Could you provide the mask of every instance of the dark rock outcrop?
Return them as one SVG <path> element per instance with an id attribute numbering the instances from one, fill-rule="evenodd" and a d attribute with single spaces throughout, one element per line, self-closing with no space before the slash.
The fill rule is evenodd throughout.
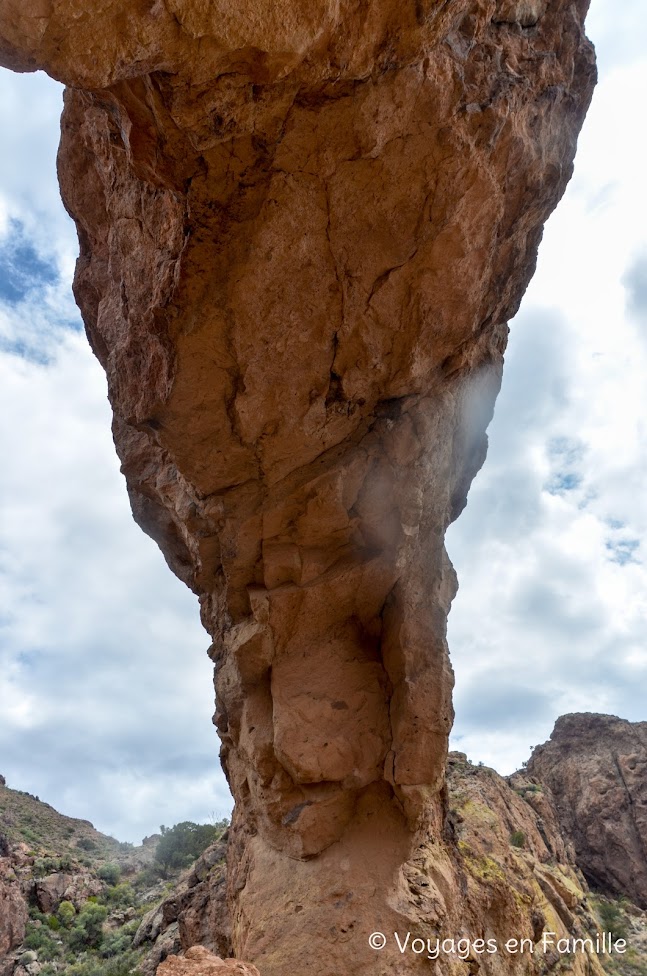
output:
<path id="1" fill-rule="evenodd" d="M 632 723 L 612 716 L 590 713 L 564 715 L 557 720 L 549 741 L 535 749 L 528 765 L 528 773 L 548 786 L 553 794 L 562 832 L 573 844 L 580 867 L 591 884 L 604 891 L 627 896 L 639 906 L 647 909 L 647 723 Z"/>
<path id="2" fill-rule="evenodd" d="M 88 870 L 78 870 L 69 873 L 59 872 L 35 880 L 33 884 L 32 897 L 39 909 L 46 914 L 55 912 L 63 900 L 70 901 L 78 909 L 89 897 L 98 895 L 105 887 L 99 879 Z"/>

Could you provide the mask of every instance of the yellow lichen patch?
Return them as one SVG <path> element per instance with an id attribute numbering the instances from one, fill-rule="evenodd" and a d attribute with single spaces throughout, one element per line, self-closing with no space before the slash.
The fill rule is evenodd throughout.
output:
<path id="1" fill-rule="evenodd" d="M 496 815 L 485 805 L 474 800 L 469 799 L 460 810 L 467 824 L 494 826 L 499 822 Z"/>
<path id="2" fill-rule="evenodd" d="M 562 899 L 569 908 L 573 908 L 580 903 L 584 897 L 584 893 L 573 872 L 561 865 L 557 865 L 550 867 L 545 867 L 545 873 L 550 876 L 550 881 Z"/>
<path id="3" fill-rule="evenodd" d="M 471 849 L 465 842 L 459 842 L 459 849 L 462 855 L 465 866 L 471 875 L 477 880 L 488 883 L 493 883 L 499 881 L 506 883 L 506 876 L 501 866 L 492 858 L 486 855 L 478 854 Z"/>

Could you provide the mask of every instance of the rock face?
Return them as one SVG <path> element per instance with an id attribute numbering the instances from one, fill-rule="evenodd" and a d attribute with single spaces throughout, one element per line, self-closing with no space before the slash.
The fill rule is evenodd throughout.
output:
<path id="1" fill-rule="evenodd" d="M 628 897 L 638 905 L 647 909 L 647 723 L 632 723 L 612 716 L 584 713 L 564 716 L 558 719 L 549 742 L 536 748 L 528 764 L 528 772 L 551 788 L 562 830 L 574 846 L 580 867 L 593 887 Z"/>
<path id="2" fill-rule="evenodd" d="M 5 956 L 21 943 L 24 937 L 28 912 L 27 903 L 24 897 L 9 858 L 0 857 L 0 967 Z"/>
<path id="3" fill-rule="evenodd" d="M 72 873 L 57 873 L 35 880 L 32 893 L 32 899 L 40 910 L 45 913 L 51 913 L 55 911 L 63 900 L 70 901 L 77 909 L 86 901 L 88 897 L 100 894 L 104 887 L 99 879 L 94 876 L 88 871 L 76 871 Z"/>
<path id="4" fill-rule="evenodd" d="M 506 780 L 490 768 L 472 765 L 462 753 L 449 753 L 447 776 L 447 835 L 459 855 L 444 882 L 457 888 L 452 897 L 461 903 L 460 926 L 453 933 L 457 947 L 453 954 L 448 946 L 445 961 L 457 967 L 448 971 L 460 975 L 472 972 L 495 974 L 514 973 L 539 974 L 568 971 L 573 976 L 603 976 L 600 961 L 593 952 L 579 952 L 568 958 L 568 970 L 560 968 L 564 961 L 549 940 L 544 942 L 543 932 L 554 932 L 554 938 L 587 938 L 600 927 L 590 908 L 586 883 L 575 863 L 573 847 L 562 836 L 550 790 L 520 773 Z M 415 900 L 418 916 L 415 935 L 424 918 L 435 911 L 434 901 L 438 896 L 439 868 L 438 841 L 432 836 L 420 834 L 416 853 L 407 866 L 406 881 L 409 899 Z M 226 908 L 217 890 L 222 875 L 216 872 L 216 882 L 200 892 L 189 876 L 151 916 L 162 922 L 175 918 L 178 902 L 188 908 L 192 901 L 216 932 L 227 919 Z M 457 944 L 468 934 L 485 934 L 496 942 L 497 951 L 489 955 Z M 185 929 L 181 945 L 191 959 L 194 941 L 211 948 L 209 932 Z M 520 956 L 505 949 L 510 938 L 525 939 L 533 946 Z M 388 933 L 389 940 L 377 962 L 382 963 L 394 954 L 393 935 Z M 170 976 L 180 961 L 169 962 L 158 970 L 159 976 Z M 232 949 L 222 936 L 216 951 L 225 958 Z M 161 933 L 148 959 L 154 958 L 165 943 Z M 205 853 L 205 867 L 218 855 L 216 846 Z M 142 920 L 142 929 L 156 936 L 147 919 Z M 302 946 L 307 949 L 307 932 L 303 933 Z M 352 929 L 345 944 L 352 947 Z M 436 973 L 428 959 L 425 969 Z M 187 966 L 182 972 L 202 972 Z M 353 972 L 348 966 L 340 972 Z M 148 973 L 148 962 L 141 968 Z"/>
<path id="5" fill-rule="evenodd" d="M 229 900 L 235 954 L 259 963 L 265 976 L 301 969 L 306 948 L 312 973 L 374 973 L 376 956 L 365 941 L 375 927 L 451 930 L 461 917 L 453 846 L 443 846 L 444 768 L 453 706 L 444 624 L 457 582 L 443 546 L 444 529 L 460 512 L 486 449 L 485 431 L 498 389 L 508 324 L 532 275 L 543 224 L 564 190 L 594 81 L 593 53 L 582 29 L 588 0 L 377 0 L 373 3 L 279 0 L 122 2 L 5 0 L 0 13 L 0 60 L 19 71 L 43 68 L 68 84 L 58 168 L 64 200 L 78 227 L 81 251 L 74 286 L 92 346 L 107 372 L 116 441 L 137 522 L 160 544 L 170 566 L 199 596 L 203 621 L 213 638 L 222 758 L 236 802 L 229 857 Z M 436 839 L 433 893 L 422 914 L 407 878 L 421 832 Z M 384 973 L 420 968 L 420 959 L 381 958 Z"/>
<path id="6" fill-rule="evenodd" d="M 223 960 L 201 946 L 196 946 L 189 949 L 184 957 L 169 957 L 158 969 L 158 976 L 260 976 L 258 969 L 252 965 L 232 959 Z"/>
<path id="7" fill-rule="evenodd" d="M 231 950 L 231 936 L 226 899 L 226 842 L 219 841 L 206 849 L 190 870 L 186 871 L 167 897 L 144 916 L 133 941 L 134 948 L 144 947 L 147 955 L 138 967 L 146 976 L 155 972 L 159 963 L 169 955 L 199 945 L 215 952 L 220 956 L 227 957 Z"/>
<path id="8" fill-rule="evenodd" d="M 21 944 L 25 936 L 30 899 L 33 891 L 31 876 L 33 858 L 29 856 L 27 845 L 12 843 L 2 830 L 0 834 L 0 976 L 9 976 L 13 968 L 12 951 Z M 5 826 L 0 820 L 0 829 Z"/>

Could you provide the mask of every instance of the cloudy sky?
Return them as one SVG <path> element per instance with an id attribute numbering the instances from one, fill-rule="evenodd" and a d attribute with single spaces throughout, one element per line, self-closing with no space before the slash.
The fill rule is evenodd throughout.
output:
<path id="1" fill-rule="evenodd" d="M 506 773 L 519 766 L 533 745 L 546 739 L 558 714 L 575 710 L 612 712 L 632 720 L 645 720 L 647 695 L 647 444 L 645 380 L 647 376 L 647 243 L 644 104 L 647 81 L 640 0 L 593 0 L 588 29 L 599 51 L 600 81 L 582 137 L 573 182 L 547 228 L 537 274 L 512 329 L 503 387 L 490 433 L 490 454 L 471 491 L 468 507 L 447 537 L 461 585 L 450 619 L 449 634 L 456 679 L 454 746 Z M 11 786 L 33 792 L 67 814 L 91 819 L 99 829 L 136 842 L 163 823 L 220 818 L 231 808 L 228 790 L 218 766 L 210 666 L 195 599 L 170 573 L 154 544 L 133 524 L 111 439 L 105 380 L 85 341 L 69 288 L 76 251 L 75 233 L 59 202 L 54 170 L 62 89 L 43 76 L 16 76 L 0 72 L 0 124 L 5 148 L 0 157 L 0 738 L 0 770 Z"/>

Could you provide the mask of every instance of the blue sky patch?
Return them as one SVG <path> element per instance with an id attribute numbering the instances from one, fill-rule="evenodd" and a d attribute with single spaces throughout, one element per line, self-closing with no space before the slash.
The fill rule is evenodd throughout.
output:
<path id="1" fill-rule="evenodd" d="M 548 444 L 548 454 L 551 459 L 559 459 L 562 464 L 572 465 L 582 460 L 585 452 L 585 446 L 583 442 L 579 440 L 563 436 L 552 438 Z"/>
<path id="2" fill-rule="evenodd" d="M 582 476 L 574 472 L 559 472 L 554 475 L 546 485 L 545 488 L 551 495 L 561 495 L 567 492 L 575 490 L 581 486 L 582 482 Z"/>
<path id="3" fill-rule="evenodd" d="M 563 495 L 582 487 L 583 477 L 576 469 L 583 459 L 587 447 L 582 441 L 564 436 L 552 438 L 547 445 L 548 456 L 556 469 L 549 480 L 544 486 L 544 490 L 553 495 Z"/>
<path id="4" fill-rule="evenodd" d="M 30 292 L 56 282 L 59 277 L 58 269 L 54 263 L 43 259 L 26 236 L 23 225 L 18 220 L 11 220 L 9 233 L 0 243 L 0 300 L 12 305 L 16 305 L 23 301 Z"/>
<path id="5" fill-rule="evenodd" d="M 636 558 L 636 554 L 640 546 L 639 540 L 626 538 L 615 541 L 606 541 L 606 548 L 610 554 L 609 559 L 614 562 L 620 565 L 625 565 L 629 563 L 637 563 L 640 561 Z"/>
<path id="6" fill-rule="evenodd" d="M 49 366 L 54 358 L 51 352 L 48 348 L 38 348 L 35 344 L 19 339 L 10 339 L 0 336 L 0 352 L 15 356 L 42 366 Z"/>

